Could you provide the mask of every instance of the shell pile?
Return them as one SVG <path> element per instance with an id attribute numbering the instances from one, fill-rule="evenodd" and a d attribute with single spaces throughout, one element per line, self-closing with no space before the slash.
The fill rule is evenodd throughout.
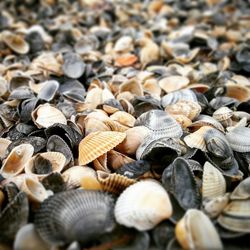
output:
<path id="1" fill-rule="evenodd" d="M 196 0 L 150 0 L 1 0 L 0 6 L 0 250 L 28 250 L 32 249 L 55 250 L 104 250 L 117 249 L 138 250 L 157 249 L 161 250 L 182 249 L 198 250 L 203 249 L 249 249 L 250 224 L 250 0 Z"/>

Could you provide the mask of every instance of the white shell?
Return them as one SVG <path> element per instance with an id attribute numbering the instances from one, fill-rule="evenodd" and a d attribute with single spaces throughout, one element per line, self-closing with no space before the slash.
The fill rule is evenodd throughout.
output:
<path id="1" fill-rule="evenodd" d="M 149 179 L 147 180 L 138 182 L 128 187 L 119 197 L 116 203 L 114 212 L 116 220 L 119 224 L 125 225 L 127 227 L 133 227 L 140 231 L 152 229 L 154 227 L 160 222 L 165 219 L 169 218 L 172 214 L 172 206 L 170 202 L 168 194 L 162 186 L 158 182 L 154 180 Z"/>

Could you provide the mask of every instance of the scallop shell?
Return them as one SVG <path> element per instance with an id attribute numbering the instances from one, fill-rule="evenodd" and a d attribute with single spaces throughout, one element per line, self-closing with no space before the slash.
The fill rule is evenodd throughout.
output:
<path id="1" fill-rule="evenodd" d="M 119 197 L 116 203 L 114 212 L 115 216 L 117 222 L 127 227 L 133 227 L 140 231 L 149 230 L 151 229 L 164 219 L 168 219 L 172 214 L 172 206 L 170 202 L 168 194 L 161 185 L 157 182 L 153 180 L 148 179 L 143 181 L 138 182 L 128 187 Z"/>
<path id="2" fill-rule="evenodd" d="M 97 173 L 97 178 L 101 185 L 103 190 L 109 192 L 116 194 L 119 194 L 125 189 L 129 186 L 135 183 L 136 181 L 125 176 L 119 174 L 113 173 L 107 173 L 103 171 L 98 170 Z"/>
<path id="3" fill-rule="evenodd" d="M 112 197 L 102 192 L 90 190 L 69 190 L 71 191 L 62 192 L 54 195 L 45 200 L 36 214 L 34 222 L 36 229 L 41 237 L 47 242 L 54 245 L 63 245 L 75 241 L 83 243 L 95 239 L 104 234 L 112 231 L 115 225 L 113 214 L 114 201 Z"/>
<path id="4" fill-rule="evenodd" d="M 23 171 L 25 163 L 29 161 L 29 160 L 32 156 L 34 151 L 34 147 L 32 145 L 28 144 L 22 144 L 12 149 L 7 158 L 4 162 L 0 172 L 3 177 L 8 178 L 17 175 Z"/>
<path id="5" fill-rule="evenodd" d="M 198 210 L 194 209 L 189 209 L 185 214 L 183 218 L 178 222 L 175 228 L 175 235 L 178 241 L 183 249 L 213 249 L 222 250 L 223 246 L 219 236 L 213 224 L 207 216 L 202 212 Z"/>
<path id="6" fill-rule="evenodd" d="M 38 154 L 30 159 L 25 165 L 25 173 L 26 173 L 33 176 L 33 175 L 38 177 L 40 180 L 47 176 L 48 175 L 53 172 L 57 172 L 60 173 L 63 169 L 65 165 L 66 161 L 66 159 L 64 155 L 62 153 L 58 152 L 44 152 L 46 153 L 42 153 Z M 33 169 L 34 165 L 34 161 L 37 156 L 38 155 L 46 159 L 51 163 L 52 171 L 46 174 L 38 174 L 34 173 Z"/>
<path id="7" fill-rule="evenodd" d="M 66 117 L 63 114 L 60 110 L 54 107 L 47 103 L 46 104 L 40 105 L 32 112 L 32 119 L 38 128 L 47 128 L 51 126 L 56 123 L 61 123 L 66 125 L 67 123 Z"/>
<path id="8" fill-rule="evenodd" d="M 161 88 L 167 93 L 175 91 L 180 89 L 186 87 L 189 83 L 190 82 L 188 78 L 183 76 L 177 76 L 172 75 L 174 76 L 170 76 L 162 78 L 158 83 Z"/>
<path id="9" fill-rule="evenodd" d="M 250 199 L 246 199 L 248 200 L 234 200 L 229 203 L 225 208 L 221 214 L 218 219 L 218 223 L 223 227 L 231 231 L 236 232 L 240 232 L 249 233 L 250 231 Z"/>
<path id="10" fill-rule="evenodd" d="M 100 132 L 95 132 L 91 133 L 88 135 L 80 142 L 79 147 L 79 164 L 81 165 L 85 165 L 90 162 L 107 152 L 115 147 L 125 139 L 126 135 L 125 133 L 112 131 L 104 131 Z"/>
<path id="11" fill-rule="evenodd" d="M 226 138 L 228 141 L 232 149 L 237 152 L 250 152 L 250 128 L 244 127 L 236 127 L 227 133 L 226 134 Z"/>
<path id="12" fill-rule="evenodd" d="M 124 111 L 118 111 L 116 112 L 110 116 L 111 120 L 116 121 L 125 126 L 129 127 L 133 127 L 135 123 L 136 119 L 130 114 Z"/>
<path id="13" fill-rule="evenodd" d="M 206 146 L 204 138 L 205 133 L 212 128 L 209 126 L 203 126 L 193 133 L 190 134 L 184 137 L 184 142 L 191 148 L 197 148 L 203 151 L 203 152 L 207 152 Z"/>
<path id="14" fill-rule="evenodd" d="M 197 102 L 182 100 L 180 100 L 174 104 L 168 105 L 165 109 L 166 112 L 171 115 L 184 115 L 191 120 L 195 119 L 200 113 L 201 111 L 201 107 Z"/>
<path id="15" fill-rule="evenodd" d="M 12 142 L 9 140 L 5 138 L 0 138 L 0 158 L 4 158 L 5 157 L 6 151 L 8 147 Z"/>
<path id="16" fill-rule="evenodd" d="M 203 169 L 202 188 L 202 194 L 203 198 L 207 198 L 209 199 L 216 198 L 216 197 L 224 195 L 226 192 L 226 182 L 221 172 L 211 164 L 208 162 L 206 162 Z"/>

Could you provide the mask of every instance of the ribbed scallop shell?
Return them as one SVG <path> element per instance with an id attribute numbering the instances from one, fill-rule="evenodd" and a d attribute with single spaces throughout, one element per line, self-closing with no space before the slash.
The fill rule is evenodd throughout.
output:
<path id="1" fill-rule="evenodd" d="M 103 190 L 109 192 L 116 194 L 119 194 L 125 189 L 129 186 L 135 183 L 136 181 L 125 176 L 119 174 L 113 173 L 107 173 L 103 171 L 98 170 L 97 173 L 97 178 L 98 180 L 101 184 Z"/>
<path id="2" fill-rule="evenodd" d="M 47 103 L 46 104 L 40 105 L 32 112 L 32 119 L 38 128 L 47 128 L 51 126 L 55 123 L 61 123 L 66 125 L 67 123 L 66 117 L 64 115 L 60 110 L 54 107 Z"/>
<path id="3" fill-rule="evenodd" d="M 193 148 L 197 148 L 201 150 L 206 152 L 207 151 L 205 142 L 204 137 L 205 133 L 212 128 L 209 126 L 204 126 L 202 127 L 193 133 L 190 134 L 184 137 L 184 141 L 189 147 Z"/>
<path id="4" fill-rule="evenodd" d="M 210 198 L 208 199 L 216 198 L 216 197 L 224 195 L 226 191 L 226 182 L 221 172 L 211 164 L 208 162 L 206 162 L 203 169 L 202 189 L 202 194 L 203 198 Z"/>
<path id="5" fill-rule="evenodd" d="M 128 187 L 119 197 L 116 203 L 115 208 L 115 217 L 117 222 L 127 227 L 133 227 L 141 231 L 152 229 L 152 228 L 165 219 L 168 219 L 172 214 L 172 206 L 170 202 L 168 194 L 162 186 L 157 182 L 148 178 L 147 180 L 138 182 Z"/>
<path id="6" fill-rule="evenodd" d="M 160 134 L 166 137 L 176 138 L 180 138 L 183 132 L 181 126 L 176 122 L 174 118 L 173 118 L 165 112 L 161 110 L 151 110 L 149 111 L 144 113 L 140 116 L 137 119 L 135 126 L 144 126 L 151 130 L 154 134 Z"/>
<path id="7" fill-rule="evenodd" d="M 36 229 L 40 235 L 45 241 L 54 245 L 61 245 L 75 241 L 84 242 L 94 239 L 105 233 L 112 231 L 115 224 L 113 214 L 114 201 L 112 197 L 102 192 L 89 190 L 72 190 L 55 194 L 44 201 L 35 216 L 35 221 L 34 221 Z"/>
<path id="8" fill-rule="evenodd" d="M 34 151 L 34 147 L 30 144 L 22 144 L 18 146 L 17 146 L 14 148 L 12 150 L 5 161 L 1 169 L 0 174 L 2 174 L 3 177 L 7 178 L 12 177 L 22 172 L 26 163 L 32 156 Z"/>
<path id="9" fill-rule="evenodd" d="M 227 134 L 226 132 L 226 138 L 228 141 L 232 149 L 237 152 L 250 152 L 250 128 L 246 127 L 236 127 L 228 132 Z"/>
<path id="10" fill-rule="evenodd" d="M 44 158 L 50 161 L 52 169 L 52 172 L 56 172 L 60 173 L 63 169 L 66 163 L 66 159 L 64 155 L 62 153 L 58 152 L 46 152 L 44 153 L 40 153 L 39 155 Z M 33 157 L 25 164 L 25 173 L 36 176 L 40 179 L 42 179 L 51 173 L 51 172 L 47 174 L 37 174 L 33 172 L 34 161 L 37 155 Z"/>
<path id="11" fill-rule="evenodd" d="M 250 233 L 250 199 L 246 199 L 248 200 L 234 200 L 229 203 L 218 218 L 218 223 L 223 227 L 231 231 L 236 232 L 241 232 Z"/>
<path id="12" fill-rule="evenodd" d="M 213 113 L 213 118 L 214 118 L 218 121 L 224 121 L 232 117 L 233 115 L 233 111 L 227 107 L 222 107 L 220 108 Z"/>
<path id="13" fill-rule="evenodd" d="M 85 165 L 90 162 L 107 152 L 115 147 L 125 139 L 126 135 L 125 133 L 112 131 L 103 131 L 101 132 L 94 132 L 88 135 L 80 142 L 79 147 L 79 164 L 81 165 Z"/>

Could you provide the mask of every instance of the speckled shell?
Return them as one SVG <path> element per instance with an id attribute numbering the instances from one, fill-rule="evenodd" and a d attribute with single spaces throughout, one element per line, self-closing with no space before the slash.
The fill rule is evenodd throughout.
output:
<path id="1" fill-rule="evenodd" d="M 81 165 L 85 165 L 90 162 L 107 152 L 115 147 L 125 139 L 126 135 L 125 133 L 112 131 L 104 131 L 102 132 L 95 132 L 91 133 L 82 140 L 79 145 L 79 164 Z"/>
<path id="2" fill-rule="evenodd" d="M 125 190 L 119 197 L 116 203 L 115 208 L 115 217 L 117 222 L 127 227 L 133 227 L 141 231 L 152 229 L 155 226 L 161 221 L 170 217 L 172 213 L 172 206 L 169 199 L 168 195 L 164 188 L 157 182 L 148 178 L 147 180 L 138 182 L 132 185 Z"/>

